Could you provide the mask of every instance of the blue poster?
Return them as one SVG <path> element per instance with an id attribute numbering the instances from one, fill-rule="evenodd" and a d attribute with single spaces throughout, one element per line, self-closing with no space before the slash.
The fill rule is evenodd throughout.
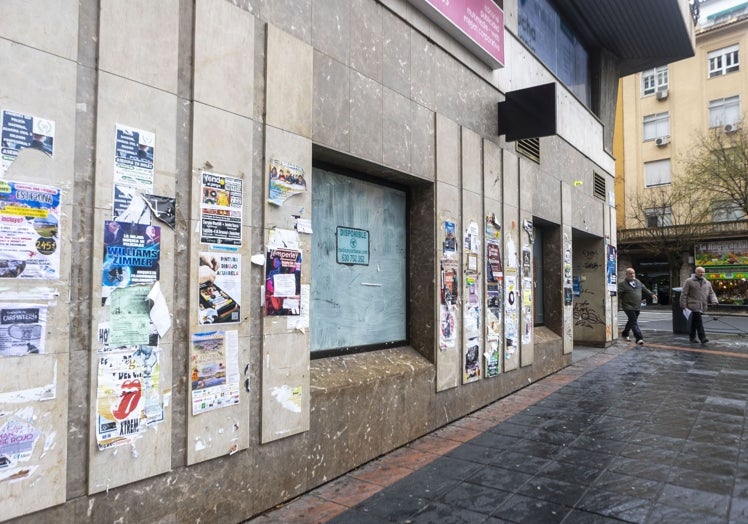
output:
<path id="1" fill-rule="evenodd" d="M 104 252 L 102 274 L 102 305 L 104 305 L 114 289 L 139 284 L 154 284 L 159 278 L 160 240 L 161 229 L 157 226 L 106 220 L 104 227 Z"/>

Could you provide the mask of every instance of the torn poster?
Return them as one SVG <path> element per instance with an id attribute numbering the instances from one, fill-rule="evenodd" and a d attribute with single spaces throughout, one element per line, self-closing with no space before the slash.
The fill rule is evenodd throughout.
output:
<path id="1" fill-rule="evenodd" d="M 201 175 L 201 242 L 207 244 L 242 246 L 242 179 L 235 178 L 203 171 Z"/>
<path id="2" fill-rule="evenodd" d="M 53 157 L 54 149 L 55 121 L 28 115 L 2 110 L 2 129 L 0 133 L 0 176 L 4 173 L 16 158 L 21 150 L 27 148 L 37 149 Z"/>
<path id="3" fill-rule="evenodd" d="M 240 379 L 238 360 L 238 331 L 217 331 L 193 334 L 190 351 L 191 393 L 192 416 L 208 411 L 234 405 L 239 403 Z"/>
<path id="4" fill-rule="evenodd" d="M 151 285 L 159 279 L 160 240 L 161 228 L 157 226 L 113 221 L 106 220 L 104 226 L 104 252 L 102 274 L 102 305 L 106 304 L 107 299 L 114 289 L 140 284 L 146 284 Z"/>
<path id="5" fill-rule="evenodd" d="M 0 356 L 18 356 L 44 353 L 47 316 L 47 305 L 15 303 L 0 303 Z"/>
<path id="6" fill-rule="evenodd" d="M 172 321 L 165 298 L 160 288 L 160 283 L 157 281 L 152 287 L 147 297 L 150 302 L 150 318 L 160 337 L 164 337 L 172 325 Z"/>
<path id="7" fill-rule="evenodd" d="M 199 252 L 198 285 L 199 300 L 198 323 L 202 325 L 220 323 L 233 323 L 241 321 L 241 255 L 234 253 Z"/>
<path id="8" fill-rule="evenodd" d="M 10 479 L 12 475 L 21 473 L 21 470 L 17 469 L 18 463 L 28 461 L 32 456 L 34 447 L 40 436 L 41 432 L 31 424 L 18 418 L 13 417 L 6 420 L 4 424 L 0 427 L 0 481 Z"/>
<path id="9" fill-rule="evenodd" d="M 268 201 L 272 204 L 280 206 L 290 197 L 297 194 L 307 191 L 307 185 L 304 174 L 304 169 L 293 164 L 272 159 L 269 164 L 269 192 Z"/>
<path id="10" fill-rule="evenodd" d="M 142 345 L 135 348 L 129 347 L 116 349 L 106 348 L 98 352 L 97 416 L 96 421 L 96 440 L 100 450 L 129 443 L 140 437 L 149 426 L 163 421 L 163 403 L 159 388 L 160 377 L 159 348 Z"/>
<path id="11" fill-rule="evenodd" d="M 59 226 L 61 190 L 58 188 L 20 182 L 0 181 L 0 278 L 37 279 L 58 279 L 60 266 L 60 247 Z"/>
<path id="12" fill-rule="evenodd" d="M 141 194 L 142 198 L 146 203 L 155 217 L 159 220 L 167 225 L 173 230 L 175 229 L 176 199 L 172 197 L 152 195 L 153 194 Z"/>

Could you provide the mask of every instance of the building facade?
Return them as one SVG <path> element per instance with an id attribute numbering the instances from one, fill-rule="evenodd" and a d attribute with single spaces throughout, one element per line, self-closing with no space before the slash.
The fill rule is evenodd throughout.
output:
<path id="1" fill-rule="evenodd" d="M 698 2 L 698 19 L 693 57 L 652 68 L 622 79 L 619 108 L 619 131 L 616 136 L 617 184 L 618 215 L 620 267 L 633 264 L 646 284 L 658 288 L 661 301 L 667 303 L 670 287 L 680 286 L 697 265 L 704 265 L 722 304 L 741 303 L 748 297 L 748 225 L 744 213 L 731 202 L 715 202 L 711 213 L 699 219 L 704 222 L 696 231 L 688 225 L 688 214 L 671 208 L 663 209 L 654 204 L 642 214 L 640 208 L 648 195 L 667 187 L 686 172 L 691 153 L 707 133 L 721 133 L 728 137 L 744 132 L 740 128 L 745 116 L 745 100 L 748 93 L 748 71 L 739 61 L 748 44 L 748 3 L 732 0 L 707 0 Z M 663 229 L 663 238 L 681 236 L 687 228 L 691 239 L 675 261 L 654 253 L 646 246 L 650 228 Z M 709 182 L 692 187 L 695 192 L 708 188 Z"/>
<path id="2" fill-rule="evenodd" d="M 693 29 L 686 1 L 663 0 L 653 7 L 623 6 L 615 0 L 569 1 L 302 0 L 283 2 L 205 0 L 59 1 L 0 3 L 0 60 L 6 73 L 2 86 L 2 254 L 0 421 L 0 521 L 240 521 L 279 504 L 570 364 L 574 342 L 605 347 L 616 333 L 614 160 L 611 154 L 618 77 L 693 53 Z"/>

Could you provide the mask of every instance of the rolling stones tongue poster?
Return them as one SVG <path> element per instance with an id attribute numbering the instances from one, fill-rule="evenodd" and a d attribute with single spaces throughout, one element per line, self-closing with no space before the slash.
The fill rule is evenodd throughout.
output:
<path id="1" fill-rule="evenodd" d="M 130 347 L 99 350 L 96 433 L 98 448 L 102 450 L 119 445 L 128 444 L 141 436 L 148 427 L 163 420 L 163 412 L 159 389 L 159 366 L 158 349 L 150 346 Z"/>

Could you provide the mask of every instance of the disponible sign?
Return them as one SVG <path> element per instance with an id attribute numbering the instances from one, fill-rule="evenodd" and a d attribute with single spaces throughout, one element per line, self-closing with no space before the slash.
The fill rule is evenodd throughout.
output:
<path id="1" fill-rule="evenodd" d="M 475 54 L 484 62 L 495 69 L 503 67 L 504 63 L 504 16 L 503 11 L 493 0 L 407 0 L 414 6 Z"/>
<path id="2" fill-rule="evenodd" d="M 369 265 L 369 231 L 358 229 L 338 226 L 336 231 L 337 241 L 337 263 L 341 264 L 360 265 Z"/>

